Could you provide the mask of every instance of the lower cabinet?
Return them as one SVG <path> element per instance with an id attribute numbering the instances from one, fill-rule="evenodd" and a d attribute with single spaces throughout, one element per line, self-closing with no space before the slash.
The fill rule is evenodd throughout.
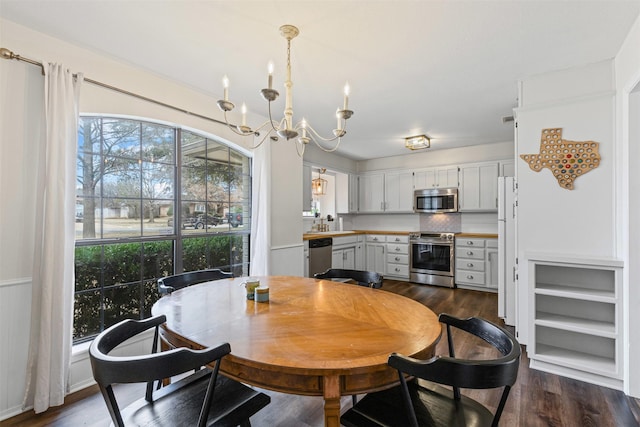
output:
<path id="1" fill-rule="evenodd" d="M 362 269 L 362 240 L 363 242 L 362 236 L 352 235 L 354 236 L 333 237 L 332 256 L 331 268 L 346 269 Z"/>
<path id="2" fill-rule="evenodd" d="M 409 243 L 408 236 L 400 235 L 387 235 L 386 238 L 386 270 L 385 277 L 404 280 L 409 280 Z"/>
<path id="3" fill-rule="evenodd" d="M 366 240 L 366 270 L 378 272 L 385 277 L 400 280 L 409 280 L 409 244 L 408 235 L 367 235 Z"/>
<path id="4" fill-rule="evenodd" d="M 497 292 L 498 282 L 498 256 L 497 239 L 492 238 L 488 239 L 480 238 L 461 238 L 456 238 L 455 247 L 455 284 L 461 287 L 468 287 Z"/>
<path id="5" fill-rule="evenodd" d="M 374 271 L 380 274 L 385 275 L 386 260 L 385 258 L 386 248 L 386 236 L 382 235 L 367 235 L 365 246 L 366 260 L 365 262 L 367 271 Z"/>
<path id="6" fill-rule="evenodd" d="M 349 248 L 334 250 L 332 252 L 332 268 L 345 269 L 356 269 L 356 247 L 349 247 Z"/>

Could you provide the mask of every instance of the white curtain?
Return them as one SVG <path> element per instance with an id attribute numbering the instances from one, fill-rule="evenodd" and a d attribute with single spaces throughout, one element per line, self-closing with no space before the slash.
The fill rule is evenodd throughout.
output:
<path id="1" fill-rule="evenodd" d="M 270 250 L 271 246 L 270 219 L 270 192 L 271 184 L 270 180 L 271 172 L 271 147 L 267 141 L 254 150 L 253 165 L 252 211 L 251 230 L 250 276 L 262 276 L 270 274 Z"/>
<path id="2" fill-rule="evenodd" d="M 62 405 L 70 383 L 68 379 L 72 339 L 74 278 L 75 198 L 79 90 L 83 79 L 82 75 L 73 76 L 71 71 L 58 64 L 44 64 L 45 90 L 44 94 L 46 133 L 44 141 L 38 142 L 36 149 L 39 153 L 34 153 L 37 197 L 35 230 L 31 327 L 26 393 L 24 403 L 25 408 L 32 406 L 37 414 L 52 406 Z"/>

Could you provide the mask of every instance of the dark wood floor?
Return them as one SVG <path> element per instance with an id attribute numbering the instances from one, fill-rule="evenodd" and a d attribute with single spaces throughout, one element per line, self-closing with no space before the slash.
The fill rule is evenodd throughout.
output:
<path id="1" fill-rule="evenodd" d="M 621 392 L 530 369 L 528 359 L 523 351 L 518 380 L 512 391 L 500 424 L 504 426 L 602 427 L 615 426 L 639 426 L 640 412 L 637 401 L 626 396 Z M 410 297 L 426 305 L 436 313 L 446 312 L 458 316 L 480 316 L 502 325 L 497 316 L 497 295 L 483 292 L 415 285 L 403 282 L 385 280 L 383 289 Z M 0 426 L 108 426 L 110 422 L 104 401 L 94 386 L 68 397 L 65 405 L 38 415 L 26 413 L 0 423 Z M 323 425 L 322 399 L 281 394 L 267 391 L 272 397 L 272 403 L 251 419 L 255 427 L 314 427 Z M 122 385 L 116 389 L 117 396 L 123 405 L 142 396 L 143 388 L 138 385 Z M 494 408 L 499 398 L 499 392 L 465 390 L 465 394 Z M 458 342 L 470 353 L 479 354 L 478 345 L 472 341 Z M 446 354 L 446 346 L 444 338 L 438 345 L 438 354 Z M 344 397 L 341 404 L 346 410 L 351 404 L 351 398 Z"/>

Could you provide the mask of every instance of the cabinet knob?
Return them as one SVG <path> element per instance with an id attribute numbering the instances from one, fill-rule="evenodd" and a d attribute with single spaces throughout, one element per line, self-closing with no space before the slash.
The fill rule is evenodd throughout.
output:
<path id="1" fill-rule="evenodd" d="M 395 257 L 395 261 L 400 261 L 400 258 L 399 257 Z"/>
<path id="2" fill-rule="evenodd" d="M 474 244 L 473 241 L 467 241 L 467 245 L 473 245 Z"/>
<path id="3" fill-rule="evenodd" d="M 399 242 L 400 240 L 397 236 L 395 239 L 396 242 Z"/>
<path id="4" fill-rule="evenodd" d="M 467 263 L 467 267 L 473 267 L 473 263 Z"/>
<path id="5" fill-rule="evenodd" d="M 466 278 L 469 279 L 473 279 L 473 276 L 471 275 L 467 275 Z"/>
<path id="6" fill-rule="evenodd" d="M 400 251 L 402 249 L 400 247 L 396 247 L 395 249 L 396 251 Z"/>
<path id="7" fill-rule="evenodd" d="M 400 269 L 396 267 L 395 270 L 397 272 L 401 271 L 400 270 Z"/>
<path id="8" fill-rule="evenodd" d="M 467 251 L 466 254 L 469 255 L 473 255 L 473 252 L 471 251 Z"/>

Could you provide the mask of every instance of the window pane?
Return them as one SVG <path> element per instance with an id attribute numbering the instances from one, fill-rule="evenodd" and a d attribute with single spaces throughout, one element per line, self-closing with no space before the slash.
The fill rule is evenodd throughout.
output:
<path id="1" fill-rule="evenodd" d="M 113 287 L 105 289 L 104 296 L 104 327 L 107 328 L 125 319 L 141 319 L 141 303 L 140 299 L 141 293 L 141 281 L 137 283 Z"/>
<path id="2" fill-rule="evenodd" d="M 173 240 L 166 240 L 164 241 L 160 241 L 144 243 L 143 248 L 142 279 L 155 279 L 167 276 L 172 275 L 174 270 L 173 265 Z"/>
<path id="3" fill-rule="evenodd" d="M 98 212 L 102 214 L 103 234 L 102 238 L 120 238 L 141 236 L 142 222 L 141 213 L 142 211 L 140 199 L 119 199 L 112 199 L 108 206 Z"/>
<path id="4" fill-rule="evenodd" d="M 99 154 L 101 146 L 101 135 L 100 118 L 90 117 L 85 117 L 79 119 L 78 138 L 78 153 L 92 153 Z"/>
<path id="5" fill-rule="evenodd" d="M 142 159 L 147 161 L 163 163 L 171 165 L 174 163 L 175 139 L 174 137 L 175 133 L 174 129 L 164 126 L 146 123 L 142 125 Z"/>
<path id="6" fill-rule="evenodd" d="M 194 167 L 182 167 L 182 196 L 183 200 L 203 200 L 206 196 L 206 162 L 199 160 L 197 162 L 193 162 Z"/>
<path id="7" fill-rule="evenodd" d="M 139 282 L 141 278 L 141 259 L 142 243 L 126 243 L 124 244 L 114 244 L 104 245 L 104 260 L 103 264 L 104 286 L 108 286 L 134 282 Z"/>
<path id="8" fill-rule="evenodd" d="M 105 168 L 103 181 L 103 197 L 113 199 L 119 197 L 140 197 L 141 191 L 141 174 L 140 165 L 137 160 L 125 159 L 110 157 L 105 157 L 105 165 L 109 166 Z"/>
<path id="9" fill-rule="evenodd" d="M 101 332 L 101 327 L 102 319 L 101 315 L 102 297 L 100 290 L 75 293 L 74 304 L 74 340 L 79 341 L 85 338 L 94 336 Z"/>
<path id="10" fill-rule="evenodd" d="M 142 165 L 142 197 L 152 199 L 165 199 L 173 197 L 173 185 L 174 181 L 173 170 L 173 166 L 159 163 L 143 162 Z"/>
<path id="11" fill-rule="evenodd" d="M 156 200 L 152 201 L 146 200 L 142 200 L 146 207 L 145 208 L 145 212 L 153 212 L 153 218 L 146 216 L 142 223 L 143 229 L 143 235 L 147 236 L 160 235 L 168 235 L 174 233 L 173 222 L 173 200 Z"/>
<path id="12" fill-rule="evenodd" d="M 103 154 L 106 156 L 114 156 L 135 159 L 140 159 L 140 123 L 135 121 L 116 119 L 104 119 L 103 124 Z"/>

